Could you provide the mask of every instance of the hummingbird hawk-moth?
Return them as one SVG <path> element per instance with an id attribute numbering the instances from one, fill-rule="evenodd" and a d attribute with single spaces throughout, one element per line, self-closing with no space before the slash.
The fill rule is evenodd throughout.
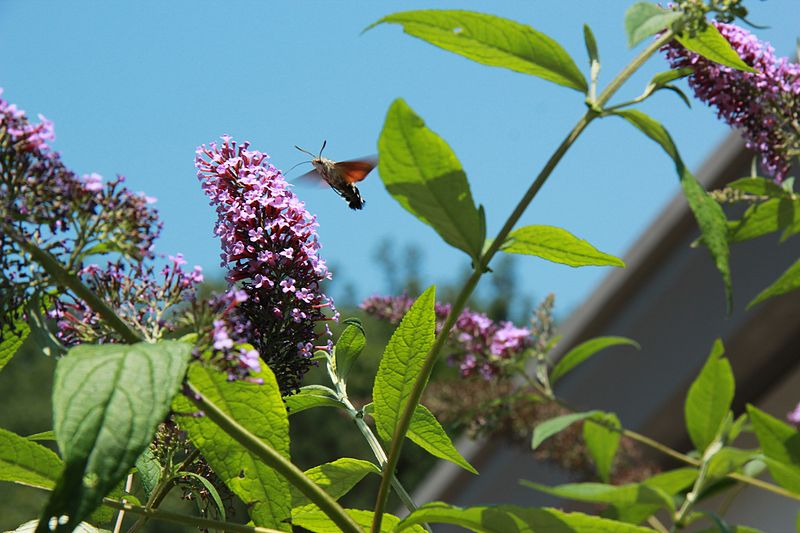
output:
<path id="1" fill-rule="evenodd" d="M 313 170 L 299 177 L 300 180 L 305 179 L 321 180 L 328 184 L 332 189 L 346 201 L 351 209 L 358 210 L 362 209 L 365 203 L 356 184 L 364 179 L 376 166 L 375 158 L 368 158 L 338 162 L 327 158 L 321 155 L 328 141 L 324 141 L 319 153 L 315 155 L 297 146 L 294 147 L 311 156 L 310 163 L 314 166 Z"/>

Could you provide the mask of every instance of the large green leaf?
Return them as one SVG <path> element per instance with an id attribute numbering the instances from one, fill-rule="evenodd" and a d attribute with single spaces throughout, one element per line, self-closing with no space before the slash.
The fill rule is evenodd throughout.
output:
<path id="1" fill-rule="evenodd" d="M 589 419 L 583 426 L 583 437 L 588 450 L 595 464 L 598 475 L 603 482 L 609 482 L 614 460 L 621 437 L 621 425 L 617 416 L 612 413 L 603 413 Z M 595 419 L 603 423 L 591 423 Z M 618 428 L 616 431 L 610 428 Z"/>
<path id="2" fill-rule="evenodd" d="M 15 354 L 28 336 L 30 332 L 30 326 L 23 320 L 14 321 L 13 326 L 10 324 L 3 324 L 2 331 L 0 334 L 0 371 L 6 365 Z"/>
<path id="3" fill-rule="evenodd" d="M 61 459 L 51 450 L 15 433 L 0 428 L 0 481 L 7 481 L 40 488 L 50 489 L 54 487 L 61 473 L 63 466 Z"/>
<path id="4" fill-rule="evenodd" d="M 585 412 L 575 413 L 568 414 L 556 417 L 540 423 L 534 427 L 531 446 L 535 450 L 543 441 L 560 432 L 572 424 L 585 419 L 602 413 L 603 412 L 594 410 Z"/>
<path id="5" fill-rule="evenodd" d="M 690 387 L 686 398 L 684 411 L 688 433 L 696 449 L 702 453 L 715 439 L 718 435 L 722 424 L 728 414 L 734 395 L 735 386 L 733 373 L 729 362 L 723 357 L 724 349 L 721 340 L 716 340 L 707 361 Z"/>
<path id="6" fill-rule="evenodd" d="M 294 394 L 285 397 L 284 399 L 288 413 L 290 416 L 311 408 L 322 407 L 346 408 L 345 406 L 338 398 L 334 390 L 322 385 L 308 385 L 302 387 Z"/>
<path id="7" fill-rule="evenodd" d="M 772 284 L 757 295 L 747 306 L 748 309 L 770 298 L 791 292 L 800 288 L 800 259 L 792 265 Z"/>
<path id="8" fill-rule="evenodd" d="M 774 479 L 783 487 L 800 495 L 800 432 L 778 419 L 749 404 L 747 409 L 754 430 L 764 455 L 771 460 L 766 463 Z"/>
<path id="9" fill-rule="evenodd" d="M 717 63 L 739 70 L 755 73 L 758 72 L 743 61 L 725 37 L 721 35 L 718 29 L 709 23 L 704 30 L 697 33 L 693 38 L 687 35 L 681 36 L 676 36 L 676 40 L 687 49 Z"/>
<path id="10" fill-rule="evenodd" d="M 532 489 L 566 499 L 587 502 L 609 504 L 621 506 L 627 506 L 638 504 L 657 505 L 674 511 L 674 505 L 672 499 L 669 495 L 659 489 L 640 483 L 635 483 L 624 485 L 613 485 L 589 482 L 585 483 L 569 483 L 552 487 L 528 481 L 522 479 L 521 484 Z"/>
<path id="11" fill-rule="evenodd" d="M 546 532 L 561 533 L 652 533 L 652 530 L 580 513 L 567 513 L 556 509 L 546 508 L 527 508 L 511 505 L 481 506 L 462 508 L 440 502 L 431 502 L 420 507 L 402 520 L 395 531 L 400 532 L 411 526 L 426 523 L 441 523 L 457 525 L 479 533 L 537 533 Z"/>
<path id="12" fill-rule="evenodd" d="M 349 324 L 341 334 L 335 346 L 334 351 L 336 366 L 336 372 L 342 379 L 346 379 L 352 366 L 360 355 L 366 345 L 366 338 L 364 328 L 359 324 Z"/>
<path id="13" fill-rule="evenodd" d="M 475 206 L 466 176 L 456 156 L 444 140 L 426 126 L 424 122 L 401 98 L 393 102 L 387 114 L 379 140 L 379 171 L 387 191 L 406 209 L 435 230 L 449 244 L 464 251 L 476 259 L 480 253 L 485 239 L 485 230 L 481 213 Z"/>
<path id="14" fill-rule="evenodd" d="M 466 460 L 456 448 L 442 426 L 428 409 L 422 405 L 417 405 L 408 430 L 407 437 L 415 443 L 434 456 L 451 462 L 474 474 L 478 474 L 474 467 Z M 392 435 L 381 434 L 384 439 L 389 440 Z"/>
<path id="15" fill-rule="evenodd" d="M 614 266 L 625 267 L 624 262 L 615 256 L 599 251 L 587 241 L 577 237 L 562 228 L 539 225 L 531 225 L 514 230 L 509 235 L 507 241 L 500 247 L 504 252 L 528 255 L 533 255 L 554 262 L 574 267 L 589 266 Z"/>
<path id="16" fill-rule="evenodd" d="M 572 58 L 556 41 L 526 25 L 496 16 L 476 12 L 449 10 L 422 10 L 396 13 L 382 18 L 367 29 L 382 23 L 401 24 L 405 32 L 439 47 L 486 65 L 506 68 L 515 71 L 536 76 L 584 92 L 588 89 L 587 82 Z"/>
<path id="17" fill-rule="evenodd" d="M 165 417 L 184 377 L 192 346 L 181 342 L 167 341 L 155 344 L 143 343 L 128 345 L 78 345 L 57 363 L 53 395 L 54 431 L 66 466 L 41 517 L 42 530 L 52 516 L 69 515 L 69 520 L 59 524 L 58 531 L 70 531 L 99 505 L 103 497 L 119 484 L 151 441 L 157 426 Z"/>
<path id="18" fill-rule="evenodd" d="M 677 11 L 669 11 L 662 8 L 655 4 L 647 2 L 639 2 L 630 6 L 625 14 L 625 28 L 629 47 L 633 47 L 646 38 L 667 29 L 671 24 L 681 16 L 681 13 Z"/>
<path id="19" fill-rule="evenodd" d="M 341 529 L 337 525 L 332 522 L 330 518 L 320 511 L 313 511 L 292 517 L 293 524 L 301 527 L 314 533 L 340 533 Z M 354 521 L 366 531 L 369 531 L 373 521 L 374 514 L 372 511 L 353 509 L 346 509 L 346 512 L 352 517 Z M 381 533 L 393 533 L 401 520 L 397 517 L 388 513 L 384 513 L 382 517 L 381 527 L 380 529 Z M 415 533 L 425 533 L 425 531 L 421 526 L 413 525 L 411 530 Z"/>
<path id="20" fill-rule="evenodd" d="M 180 427 L 188 432 L 191 441 L 201 452 L 218 477 L 248 506 L 249 514 L 255 525 L 285 530 L 286 524 L 282 522 L 291 515 L 291 496 L 288 482 L 274 470 L 267 466 L 206 417 L 184 416 L 179 419 Z M 203 395 L 246 429 L 283 455 L 289 457 L 288 417 L 275 377 L 266 366 L 258 376 L 263 380 L 263 384 L 228 380 L 226 373 L 196 364 L 190 367 L 189 378 L 193 386 Z M 181 413 L 192 413 L 196 409 L 186 397 L 177 397 L 175 410 Z"/>
<path id="21" fill-rule="evenodd" d="M 333 498 L 337 500 L 348 492 L 362 479 L 371 473 L 380 475 L 381 471 L 379 467 L 368 461 L 349 458 L 340 458 L 335 461 L 321 465 L 305 471 L 306 476 L 322 488 Z M 292 486 L 290 487 L 292 498 L 292 515 L 299 515 L 319 510 L 317 506 L 310 502 L 299 490 Z"/>
<path id="22" fill-rule="evenodd" d="M 717 269 L 722 276 L 726 297 L 727 308 L 730 310 L 732 306 L 732 286 L 729 262 L 729 256 L 727 219 L 722 208 L 702 187 L 685 166 L 669 133 L 660 123 L 651 117 L 637 110 L 623 110 L 613 112 L 629 122 L 661 146 L 673 160 L 685 197 L 701 231 L 704 243 L 711 254 Z"/>
<path id="23" fill-rule="evenodd" d="M 625 337 L 615 336 L 607 336 L 591 339 L 580 344 L 572 349 L 557 362 L 549 376 L 550 383 L 554 384 L 562 377 L 574 368 L 601 350 L 612 346 L 623 345 L 628 345 L 640 350 L 640 347 L 636 341 Z"/>
<path id="24" fill-rule="evenodd" d="M 390 438 L 405 407 L 412 389 L 422 367 L 426 356 L 434 341 L 435 316 L 434 312 L 435 288 L 432 286 L 419 296 L 402 320 L 387 344 L 376 376 L 373 390 L 374 416 L 379 433 Z"/>

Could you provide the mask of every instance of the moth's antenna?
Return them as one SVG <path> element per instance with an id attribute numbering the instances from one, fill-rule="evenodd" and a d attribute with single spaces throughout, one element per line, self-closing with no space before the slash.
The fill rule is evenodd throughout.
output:
<path id="1" fill-rule="evenodd" d="M 287 174 L 291 172 L 292 170 L 300 165 L 308 163 L 312 163 L 312 161 L 308 160 L 310 161 L 302 161 L 296 164 L 289 169 L 285 174 Z"/>
<path id="2" fill-rule="evenodd" d="M 306 154 L 311 156 L 313 158 L 315 157 L 314 154 L 306 150 L 299 147 L 300 146 L 295 145 L 294 147 L 300 151 Z"/>
<path id="3" fill-rule="evenodd" d="M 327 143 L 327 140 L 324 140 L 318 156 L 319 157 L 321 158 L 321 155 L 325 148 Z"/>

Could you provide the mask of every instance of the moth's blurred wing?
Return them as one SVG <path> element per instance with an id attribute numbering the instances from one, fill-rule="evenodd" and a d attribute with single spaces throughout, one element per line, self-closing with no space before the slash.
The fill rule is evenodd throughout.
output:
<path id="1" fill-rule="evenodd" d="M 377 158 L 374 157 L 357 160 L 345 161 L 335 163 L 336 168 L 347 182 L 351 184 L 362 181 L 375 167 L 377 163 Z"/>
<path id="2" fill-rule="evenodd" d="M 310 187 L 321 188 L 328 187 L 327 183 L 319 172 L 315 169 L 293 179 L 290 182 L 296 185 L 304 187 Z"/>

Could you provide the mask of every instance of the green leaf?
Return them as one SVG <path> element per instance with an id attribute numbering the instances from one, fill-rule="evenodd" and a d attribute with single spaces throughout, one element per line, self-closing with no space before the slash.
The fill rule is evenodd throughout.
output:
<path id="1" fill-rule="evenodd" d="M 54 441 L 56 440 L 54 432 L 52 430 L 48 431 L 32 434 L 25 437 L 26 439 L 34 441 Z"/>
<path id="2" fill-rule="evenodd" d="M 404 32 L 439 47 L 485 65 L 500 67 L 535 76 L 583 92 L 587 91 L 587 82 L 571 57 L 556 41 L 526 25 L 496 16 L 476 12 L 449 10 L 421 10 L 396 13 L 386 16 L 370 26 L 366 30 L 383 23 L 402 24 Z"/>
<path id="3" fill-rule="evenodd" d="M 747 306 L 748 309 L 763 301 L 776 296 L 782 295 L 800 288 L 800 259 L 792 265 L 772 284 L 757 295 Z"/>
<path id="4" fill-rule="evenodd" d="M 340 533 L 341 529 L 328 518 L 325 514 L 320 511 L 314 511 L 292 517 L 292 524 L 301 527 L 314 533 Z M 354 521 L 366 531 L 370 530 L 372 524 L 374 513 L 371 511 L 352 509 L 346 509 L 346 511 L 354 520 Z M 380 533 L 387 533 L 394 532 L 396 527 L 400 521 L 398 517 L 384 512 L 382 519 Z M 419 526 L 412 526 L 412 530 L 416 533 L 425 533 L 425 530 Z"/>
<path id="5" fill-rule="evenodd" d="M 642 484 L 672 496 L 692 485 L 697 477 L 698 473 L 697 469 L 686 467 L 654 475 L 646 480 Z M 635 504 L 619 506 L 612 505 L 603 512 L 603 516 L 628 523 L 638 524 L 654 514 L 663 506 L 659 504 Z"/>
<path id="6" fill-rule="evenodd" d="M 138 472 L 138 477 L 144 491 L 146 499 L 149 499 L 153 491 L 157 485 L 162 474 L 162 468 L 160 464 L 153 453 L 152 449 L 149 446 L 139 457 L 136 461 L 135 465 Z"/>
<path id="7" fill-rule="evenodd" d="M 432 413 L 420 403 L 416 408 L 411 421 L 407 435 L 409 439 L 434 456 L 451 462 L 474 474 L 478 474 L 474 467 L 460 454 L 443 428 Z M 387 440 L 391 440 L 391 435 L 380 435 Z"/>
<path id="8" fill-rule="evenodd" d="M 0 371 L 5 366 L 16 353 L 30 333 L 30 326 L 23 320 L 17 320 L 10 324 L 4 324 L 0 333 Z"/>
<path id="9" fill-rule="evenodd" d="M 345 408 L 345 406 L 338 398 L 334 390 L 322 385 L 310 385 L 302 387 L 294 394 L 284 397 L 287 411 L 290 416 L 311 408 L 324 407 Z"/>
<path id="10" fill-rule="evenodd" d="M 601 483 L 569 483 L 552 487 L 524 480 L 520 480 L 521 484 L 532 489 L 566 499 L 595 503 L 611 504 L 621 506 L 627 506 L 638 504 L 656 505 L 674 511 L 674 504 L 672 498 L 667 494 L 659 489 L 638 483 L 623 485 L 612 485 Z"/>
<path id="11" fill-rule="evenodd" d="M 341 334 L 334 348 L 334 353 L 336 364 L 336 371 L 340 378 L 345 379 L 348 375 L 353 365 L 363 350 L 366 345 L 366 338 L 363 326 L 359 325 L 349 324 Z"/>
<path id="12" fill-rule="evenodd" d="M 51 450 L 14 433 L 0 428 L 0 481 L 6 481 L 46 489 L 53 489 L 61 473 L 63 466 L 61 459 Z"/>
<path id="13" fill-rule="evenodd" d="M 789 425 L 751 405 L 747 405 L 747 410 L 754 430 L 762 450 L 768 460 L 767 465 L 775 481 L 783 487 L 800 495 L 800 433 Z"/>
<path id="14" fill-rule="evenodd" d="M 395 428 L 422 367 L 426 356 L 434 341 L 435 316 L 434 311 L 435 289 L 433 285 L 421 294 L 406 314 L 388 342 L 378 369 L 373 390 L 374 416 L 379 433 L 390 438 L 394 434 Z"/>
<path id="15" fill-rule="evenodd" d="M 588 24 L 583 25 L 584 40 L 588 56 L 589 56 L 589 61 L 591 73 L 591 80 L 596 81 L 600 68 L 599 52 L 594 34 Z"/>
<path id="16" fill-rule="evenodd" d="M 730 364 L 723 356 L 724 350 L 722 342 L 718 339 L 714 344 L 707 361 L 690 387 L 686 399 L 684 411 L 688 433 L 696 449 L 702 453 L 717 437 L 730 408 L 734 395 L 735 383 Z"/>
<path id="17" fill-rule="evenodd" d="M 732 286 L 729 262 L 729 257 L 727 219 L 722 208 L 702 187 L 685 166 L 669 133 L 661 124 L 644 113 L 637 110 L 623 110 L 613 113 L 625 119 L 661 146 L 674 161 L 681 185 L 690 208 L 700 228 L 704 243 L 711 254 L 717 269 L 722 276 L 726 296 L 727 310 L 732 309 Z"/>
<path id="18" fill-rule="evenodd" d="M 512 505 L 480 506 L 461 508 L 441 502 L 431 502 L 420 507 L 402 520 L 395 531 L 399 533 L 410 526 L 426 523 L 437 523 L 454 524 L 481 533 L 503 533 L 514 532 L 523 533 L 546 532 L 558 533 L 562 532 L 577 533 L 653 533 L 650 529 L 643 528 L 577 512 L 569 513 L 549 508 L 526 508 Z"/>
<path id="19" fill-rule="evenodd" d="M 639 2 L 629 7 L 625 14 L 625 28 L 628 39 L 628 46 L 632 48 L 648 37 L 656 34 L 666 29 L 676 20 L 680 17 L 682 13 L 677 11 L 668 11 L 652 3 L 644 2 Z"/>
<path id="20" fill-rule="evenodd" d="M 288 482 L 274 470 L 267 466 L 206 417 L 184 416 L 179 418 L 179 426 L 188 432 L 191 441 L 201 452 L 218 477 L 248 506 L 249 515 L 256 526 L 286 529 L 287 525 L 283 521 L 291 515 L 291 496 Z M 262 384 L 240 381 L 228 381 L 227 376 L 220 371 L 195 364 L 189 368 L 189 381 L 200 393 L 245 428 L 284 456 L 289 458 L 289 439 L 288 416 L 274 375 L 266 365 L 257 376 L 263 380 Z M 192 413 L 195 407 L 186 397 L 178 396 L 175 403 L 175 411 L 182 413 Z"/>
<path id="21" fill-rule="evenodd" d="M 599 251 L 588 242 L 573 235 L 562 228 L 538 225 L 531 225 L 514 230 L 509 234 L 508 238 L 501 248 L 503 252 L 536 256 L 554 262 L 574 267 L 587 266 L 614 266 L 625 267 L 624 262 L 619 258 Z"/>
<path id="22" fill-rule="evenodd" d="M 764 202 L 751 205 L 739 220 L 728 222 L 727 240 L 731 243 L 741 242 L 755 238 L 786 228 L 787 236 L 791 235 L 797 232 L 800 225 L 800 200 L 791 200 L 787 198 L 773 198 Z"/>
<path id="23" fill-rule="evenodd" d="M 762 177 L 745 177 L 736 180 L 728 184 L 727 187 L 746 193 L 762 196 L 767 196 L 775 198 L 786 198 L 791 194 L 773 181 Z"/>
<path id="24" fill-rule="evenodd" d="M 718 29 L 711 24 L 707 24 L 705 29 L 701 32 L 698 32 L 693 38 L 687 35 L 683 36 L 676 36 L 675 38 L 683 47 L 704 57 L 709 60 L 735 69 L 753 73 L 759 72 L 745 63 L 733 48 L 726 38 L 722 36 Z"/>
<path id="25" fill-rule="evenodd" d="M 612 413 L 603 413 L 591 418 L 589 422 L 584 424 L 583 429 L 583 437 L 589 452 L 595 464 L 598 475 L 603 482 L 609 482 L 614 460 L 619 444 L 621 437 L 621 432 L 613 430 L 607 427 L 609 425 L 616 428 L 621 428 L 620 422 L 617 416 Z M 594 419 L 598 419 L 606 425 L 590 423 Z"/>
<path id="26" fill-rule="evenodd" d="M 423 222 L 429 225 L 449 244 L 468 253 L 471 257 L 478 258 L 485 240 L 485 231 L 480 214 L 474 203 L 467 178 L 456 156 L 444 140 L 426 126 L 423 120 L 401 99 L 396 99 L 388 111 L 378 144 L 379 148 L 379 171 L 387 191 L 407 210 Z"/>
<path id="27" fill-rule="evenodd" d="M 53 516 L 69 515 L 69 519 L 56 530 L 70 531 L 98 506 L 105 495 L 121 482 L 136 460 L 151 442 L 158 425 L 165 417 L 184 377 L 193 346 L 175 341 L 166 341 L 155 344 L 145 343 L 132 344 L 80 345 L 73 348 L 57 363 L 53 395 L 54 431 L 66 466 L 41 517 L 44 524 Z"/>
<path id="28" fill-rule="evenodd" d="M 638 350 L 640 347 L 636 341 L 625 337 L 615 336 L 607 336 L 591 339 L 580 344 L 572 349 L 564 356 L 560 358 L 550 374 L 549 378 L 551 384 L 555 384 L 558 380 L 580 364 L 601 350 L 612 346 L 625 345 L 632 346 Z"/>
<path id="29" fill-rule="evenodd" d="M 334 499 L 337 500 L 346 494 L 360 481 L 370 473 L 381 475 L 381 469 L 371 462 L 349 458 L 340 458 L 335 461 L 321 465 L 305 471 L 306 475 Z M 292 498 L 292 516 L 299 515 L 320 510 L 317 506 L 310 502 L 299 490 L 292 486 L 290 487 Z"/>
<path id="30" fill-rule="evenodd" d="M 594 410 L 585 412 L 568 414 L 556 417 L 540 423 L 534 427 L 531 447 L 535 450 L 543 441 L 560 432 L 569 426 L 574 423 L 596 415 L 602 412 Z"/>

